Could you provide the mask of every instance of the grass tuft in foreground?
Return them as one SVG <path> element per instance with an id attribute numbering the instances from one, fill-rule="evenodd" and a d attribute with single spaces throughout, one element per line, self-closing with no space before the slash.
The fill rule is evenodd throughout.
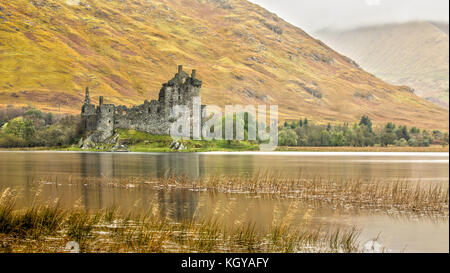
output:
<path id="1" fill-rule="evenodd" d="M 252 224 L 236 224 L 231 225 L 211 219 L 203 220 L 189 220 L 178 222 L 150 213 L 137 215 L 120 216 L 116 210 L 100 210 L 93 213 L 82 209 L 60 209 L 57 205 L 32 207 L 24 210 L 14 210 L 14 199 L 7 190 L 3 193 L 0 205 L 0 252 L 66 252 L 65 245 L 72 240 L 79 243 L 81 252 L 142 252 L 146 253 L 173 252 L 249 252 L 253 253 L 262 252 L 360 252 L 358 238 L 359 233 L 356 229 L 327 231 L 321 230 L 307 230 L 283 222 L 265 230 L 256 229 Z"/>

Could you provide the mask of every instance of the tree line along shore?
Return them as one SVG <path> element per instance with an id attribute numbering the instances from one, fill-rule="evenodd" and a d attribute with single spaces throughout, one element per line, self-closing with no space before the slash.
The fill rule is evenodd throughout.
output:
<path id="1" fill-rule="evenodd" d="M 279 127 L 278 142 L 278 151 L 350 151 L 384 152 L 388 151 L 399 152 L 448 152 L 449 133 L 438 130 L 426 130 L 414 127 L 409 128 L 404 125 L 399 125 L 389 122 L 382 126 L 374 127 L 369 116 L 363 116 L 358 122 L 351 123 L 321 125 L 302 117 L 295 121 L 286 121 Z M 75 115 L 56 115 L 52 113 L 45 113 L 31 106 L 18 108 L 10 107 L 0 109 L 0 149 L 41 150 L 79 150 L 77 144 L 85 134 L 82 130 L 80 117 Z M 169 152 L 174 150 L 170 147 L 173 140 L 170 136 L 157 136 L 131 130 L 117 130 L 118 136 L 126 146 L 128 151 L 141 152 Z M 184 151 L 189 152 L 222 151 L 255 151 L 259 150 L 260 141 L 239 141 L 217 140 L 212 141 L 192 140 L 183 140 Z M 249 116 L 245 115 L 244 128 L 246 137 L 249 129 Z M 89 150 L 110 150 L 111 146 L 104 144 Z"/>

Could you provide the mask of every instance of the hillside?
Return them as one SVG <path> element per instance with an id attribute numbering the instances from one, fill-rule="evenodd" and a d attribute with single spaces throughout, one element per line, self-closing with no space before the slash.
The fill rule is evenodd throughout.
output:
<path id="1" fill-rule="evenodd" d="M 339 52 L 355 60 L 363 69 L 374 74 L 384 80 L 393 84 L 411 86 L 418 95 L 448 109 L 449 103 L 449 47 L 448 24 L 442 23 L 413 22 L 411 23 L 367 27 L 345 31 L 327 30 L 320 31 L 317 36 Z"/>
<path id="2" fill-rule="evenodd" d="M 280 119 L 296 119 L 300 116 L 324 123 L 357 120 L 363 114 L 368 114 L 377 124 L 391 121 L 425 128 L 448 129 L 448 112 L 416 96 L 407 88 L 390 85 L 359 68 L 354 62 L 334 51 L 324 44 L 257 5 L 241 0 L 96 0 L 18 0 L 0 2 L 0 104 L 32 104 L 45 110 L 79 113 L 85 86 L 89 86 L 94 100 L 102 94 L 109 103 L 134 104 L 157 97 L 161 84 L 172 77 L 178 64 L 197 69 L 199 78 L 203 80 L 202 97 L 204 103 L 221 105 L 230 104 L 278 104 L 280 108 Z"/>
<path id="3" fill-rule="evenodd" d="M 449 25 L 448 23 L 440 22 L 433 22 L 431 23 L 446 34 L 449 35 Z"/>

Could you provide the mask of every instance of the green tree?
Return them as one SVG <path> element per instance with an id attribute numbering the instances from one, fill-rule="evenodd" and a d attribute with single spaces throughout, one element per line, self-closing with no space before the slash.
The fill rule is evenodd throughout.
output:
<path id="1" fill-rule="evenodd" d="M 394 123 L 390 122 L 388 123 L 387 123 L 385 127 L 386 131 L 386 132 L 391 133 L 395 131 L 396 127 L 396 125 Z"/>
<path id="2" fill-rule="evenodd" d="M 53 113 L 47 113 L 44 118 L 45 119 L 45 123 L 46 125 L 50 125 L 54 124 L 55 119 L 55 115 L 54 117 Z"/>
<path id="3" fill-rule="evenodd" d="M 339 132 L 333 132 L 331 135 L 331 141 L 330 141 L 332 146 L 345 146 L 347 142 L 343 132 L 341 131 Z"/>
<path id="4" fill-rule="evenodd" d="M 399 140 L 395 141 L 395 145 L 400 147 L 404 147 L 408 146 L 408 141 L 406 139 L 402 138 Z"/>
<path id="5" fill-rule="evenodd" d="M 368 116 L 364 115 L 365 116 L 362 116 L 359 124 L 360 126 L 363 125 L 367 126 L 369 128 L 370 132 L 373 132 L 372 123 L 372 122 Z"/>
<path id="6" fill-rule="evenodd" d="M 380 139 L 380 141 L 382 146 L 386 146 L 395 144 L 395 142 L 397 138 L 396 134 L 392 132 L 386 131 L 385 131 L 381 134 Z"/>
<path id="7" fill-rule="evenodd" d="M 330 146 L 331 141 L 330 136 L 330 135 L 329 131 L 325 130 L 322 130 L 320 137 L 320 146 Z"/>
<path id="8" fill-rule="evenodd" d="M 409 138 L 408 145 L 408 146 L 413 147 L 418 147 L 419 145 L 418 146 L 418 142 L 415 138 L 411 138 L 410 140 Z"/>
<path id="9" fill-rule="evenodd" d="M 13 136 L 21 138 L 25 140 L 30 140 L 33 136 L 35 132 L 35 130 L 31 121 L 29 120 L 24 120 L 20 118 L 15 119 L 11 120 L 6 124 L 6 128 L 4 128 L 4 133 L 7 134 L 13 135 Z"/>
<path id="10" fill-rule="evenodd" d="M 448 133 L 444 133 L 443 140 L 443 141 L 442 145 L 445 146 L 449 145 L 449 135 Z"/>
<path id="11" fill-rule="evenodd" d="M 421 130 L 415 127 L 412 127 L 410 131 L 410 135 L 411 134 L 415 135 L 420 134 L 421 131 L 419 131 Z"/>
<path id="12" fill-rule="evenodd" d="M 295 131 L 291 129 L 285 129 L 280 132 L 279 133 L 279 144 L 282 146 L 297 146 L 298 137 Z"/>
<path id="13" fill-rule="evenodd" d="M 398 139 L 402 139 L 402 138 L 406 140 L 409 140 L 410 138 L 410 136 L 407 126 L 399 126 L 398 131 L 397 129 L 396 134 Z"/>

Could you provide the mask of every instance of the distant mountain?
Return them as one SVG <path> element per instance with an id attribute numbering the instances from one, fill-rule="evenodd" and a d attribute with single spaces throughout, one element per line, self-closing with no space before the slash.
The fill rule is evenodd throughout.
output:
<path id="1" fill-rule="evenodd" d="M 432 24 L 448 35 L 449 35 L 449 25 L 448 23 L 436 22 L 432 22 Z"/>
<path id="2" fill-rule="evenodd" d="M 350 59 L 334 51 L 299 28 L 292 25 L 259 6 L 243 0 L 17 0 L 0 2 L 0 104 L 32 104 L 45 110 L 70 112 L 79 113 L 85 87 L 89 86 L 95 100 L 101 95 L 105 96 L 105 102 L 130 105 L 157 98 L 162 83 L 173 77 L 179 64 L 183 64 L 186 70 L 195 68 L 199 79 L 203 80 L 202 99 L 205 104 L 279 104 L 280 120 L 306 117 L 325 124 L 357 120 L 366 113 L 378 124 L 389 121 L 426 128 L 448 129 L 448 111 L 416 96 L 408 88 L 390 85 L 361 69 Z"/>
<path id="3" fill-rule="evenodd" d="M 355 60 L 363 69 L 392 84 L 411 86 L 418 95 L 448 109 L 449 105 L 449 23 L 412 22 L 403 24 L 395 24 L 366 27 L 349 30 L 334 30 L 328 29 L 316 32 L 317 37 L 339 52 Z"/>

